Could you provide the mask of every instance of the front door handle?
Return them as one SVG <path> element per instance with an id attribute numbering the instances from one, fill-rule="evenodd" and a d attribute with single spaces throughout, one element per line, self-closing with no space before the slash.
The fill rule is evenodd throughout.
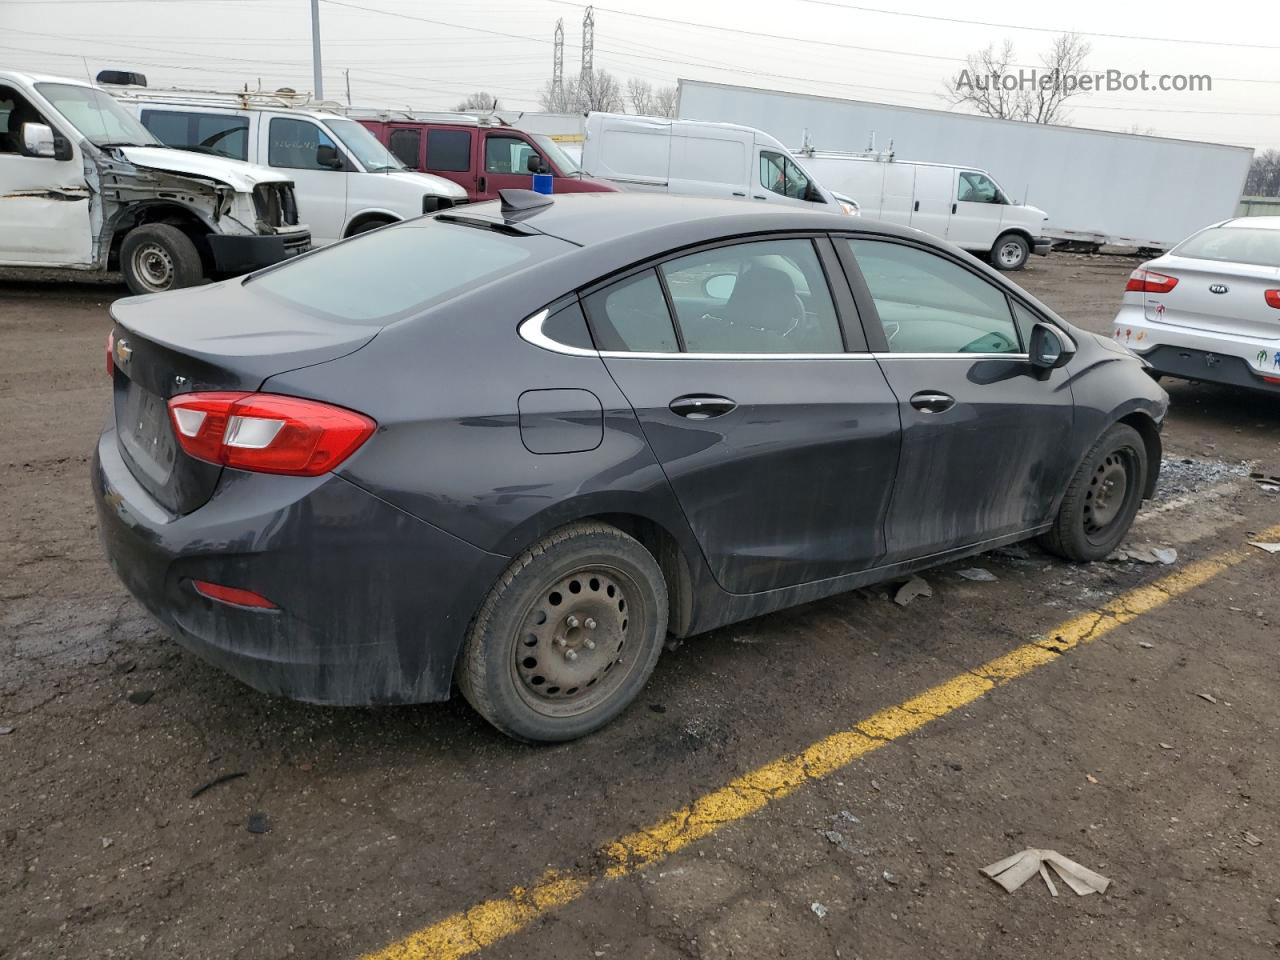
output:
<path id="1" fill-rule="evenodd" d="M 910 398 L 910 403 L 915 409 L 929 413 L 942 413 L 952 408 L 956 402 L 955 398 L 947 394 L 934 391 L 923 391 L 915 394 Z"/>
<path id="2" fill-rule="evenodd" d="M 920 207 L 920 201 L 916 200 L 913 207 L 913 212 L 918 212 Z"/>
<path id="3" fill-rule="evenodd" d="M 673 399 L 669 405 L 670 410 L 677 415 L 692 420 L 703 420 L 727 414 L 736 408 L 736 403 L 728 398 L 715 395 L 687 395 Z"/>
<path id="4" fill-rule="evenodd" d="M 954 201 L 951 207 L 951 212 L 953 215 L 956 214 L 957 210 L 957 205 Z"/>

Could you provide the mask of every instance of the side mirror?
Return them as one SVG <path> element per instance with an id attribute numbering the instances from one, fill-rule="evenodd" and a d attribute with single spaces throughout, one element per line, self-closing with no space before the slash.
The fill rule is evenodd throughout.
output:
<path id="1" fill-rule="evenodd" d="M 316 161 L 318 166 L 335 170 L 341 170 L 343 167 L 343 161 L 335 146 L 328 144 L 318 144 L 316 151 Z"/>
<path id="2" fill-rule="evenodd" d="M 1064 366 L 1075 356 L 1076 348 L 1066 336 L 1056 328 L 1044 323 L 1036 323 L 1032 329 L 1029 339 L 1029 361 L 1035 369 L 1047 372 Z"/>
<path id="3" fill-rule="evenodd" d="M 703 284 L 704 295 L 711 299 L 727 301 L 731 296 L 736 285 L 737 275 L 728 273 L 711 276 Z"/>
<path id="4" fill-rule="evenodd" d="M 549 165 L 540 155 L 535 153 L 528 156 L 526 163 L 526 169 L 531 174 L 547 174 L 551 172 Z"/>
<path id="5" fill-rule="evenodd" d="M 23 151 L 26 156 L 42 158 L 56 158 L 55 138 L 52 129 L 46 124 L 29 122 L 22 124 L 21 130 L 23 145 Z"/>
<path id="6" fill-rule="evenodd" d="M 817 185 L 811 181 L 806 188 L 803 198 L 806 201 L 820 203 L 825 202 L 823 195 Z"/>

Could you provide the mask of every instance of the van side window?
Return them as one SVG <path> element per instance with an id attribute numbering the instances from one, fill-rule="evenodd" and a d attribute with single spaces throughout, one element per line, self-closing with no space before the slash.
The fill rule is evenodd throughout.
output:
<path id="1" fill-rule="evenodd" d="M 42 115 L 30 105 L 26 99 L 14 89 L 6 86 L 0 86 L 0 154 L 24 154 L 24 148 L 22 134 L 22 126 L 26 123 L 48 124 Z"/>
<path id="2" fill-rule="evenodd" d="M 957 197 L 959 201 L 983 203 L 1003 204 L 1007 202 L 999 189 L 989 177 L 983 174 L 971 171 L 964 171 L 959 174 Z"/>
<path id="3" fill-rule="evenodd" d="M 760 183 L 764 188 L 781 195 L 796 199 L 807 199 L 810 191 L 810 180 L 792 159 L 782 154 L 771 151 L 760 151 Z"/>
<path id="4" fill-rule="evenodd" d="M 591 323 L 597 348 L 603 351 L 617 351 L 659 353 L 676 353 L 679 349 L 667 303 L 655 271 L 647 270 L 612 285 L 585 298 L 585 303 Z"/>
<path id="5" fill-rule="evenodd" d="M 518 138 L 497 136 L 488 136 L 485 141 L 485 172 L 492 174 L 528 174 L 527 158 L 536 152 L 526 141 Z"/>
<path id="6" fill-rule="evenodd" d="M 467 172 L 471 167 L 471 131 L 429 129 L 427 137 L 426 169 L 431 171 L 454 172 Z"/>
<path id="7" fill-rule="evenodd" d="M 414 128 L 396 128 L 391 131 L 388 140 L 388 147 L 395 157 L 409 169 L 419 169 L 419 156 L 421 140 L 421 130 Z"/>
<path id="8" fill-rule="evenodd" d="M 891 353 L 961 354 L 966 353 L 1021 353 L 1020 339 L 1005 293 L 995 285 L 947 259 L 919 248 L 887 241 L 846 239 L 872 295 Z"/>
<path id="9" fill-rule="evenodd" d="M 297 169 L 324 170 L 331 169 L 319 163 L 318 152 L 321 146 L 327 146 L 336 151 L 337 147 L 332 138 L 311 121 L 282 117 L 272 117 L 269 126 L 269 138 L 268 161 L 270 166 Z"/>
<path id="10" fill-rule="evenodd" d="M 697 253 L 666 262 L 661 267 L 687 350 L 692 353 L 771 354 L 842 353 L 844 346 L 833 302 L 816 250 L 809 239 L 781 239 L 737 244 Z"/>
<path id="11" fill-rule="evenodd" d="M 240 160 L 247 160 L 248 133 L 249 121 L 245 117 L 148 109 L 143 109 L 140 118 L 144 126 L 165 145 L 180 148 L 187 148 Z"/>

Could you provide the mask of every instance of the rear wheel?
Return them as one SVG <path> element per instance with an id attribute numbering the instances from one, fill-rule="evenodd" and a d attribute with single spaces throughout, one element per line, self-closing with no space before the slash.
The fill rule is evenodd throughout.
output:
<path id="1" fill-rule="evenodd" d="M 667 624 L 667 589 L 657 562 L 641 544 L 612 526 L 597 523 L 576 523 L 553 533 L 515 559 L 489 593 L 469 633 L 456 674 L 463 694 L 478 712 L 505 734 L 528 741 L 563 741 L 583 736 L 608 723 L 635 698 L 648 679 L 661 651 Z"/>
<path id="2" fill-rule="evenodd" d="M 1017 234 L 1005 234 L 998 238 L 991 252 L 991 262 L 998 269 L 1004 271 L 1020 270 L 1024 267 L 1030 253 L 1030 246 L 1025 238 Z"/>
<path id="3" fill-rule="evenodd" d="M 169 224 L 148 224 L 135 228 L 124 237 L 120 252 L 121 269 L 126 282 L 133 294 L 149 294 L 196 285 L 204 279 L 203 267 L 199 253 L 191 239 L 181 230 Z"/>
<path id="4" fill-rule="evenodd" d="M 1114 550 L 1128 533 L 1141 502 L 1148 472 L 1146 446 L 1137 431 L 1125 424 L 1116 424 L 1103 434 L 1086 456 L 1070 482 L 1052 529 L 1042 537 L 1042 544 L 1052 552 L 1067 559 L 1081 562 L 1102 559 Z"/>

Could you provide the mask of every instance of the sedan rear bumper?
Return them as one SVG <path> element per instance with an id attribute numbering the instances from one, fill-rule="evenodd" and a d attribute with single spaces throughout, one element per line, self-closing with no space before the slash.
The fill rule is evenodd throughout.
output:
<path id="1" fill-rule="evenodd" d="M 1127 304 L 1122 307 L 1114 321 L 1113 337 L 1149 363 L 1154 372 L 1182 378 L 1237 386 L 1269 392 L 1280 392 L 1280 339 L 1267 340 L 1224 334 L 1150 321 L 1141 306 Z"/>
<path id="2" fill-rule="evenodd" d="M 411 703 L 447 699 L 451 686 L 453 666 L 471 616 L 509 559 L 485 552 L 407 514 L 339 477 L 297 478 L 226 471 L 211 501 L 189 515 L 171 516 L 140 487 L 119 455 L 113 426 L 100 437 L 92 473 L 101 537 L 113 568 L 130 592 L 188 649 L 259 691 L 317 703 L 352 705 Z M 214 601 L 195 592 L 192 579 L 251 590 L 270 600 L 278 609 L 266 610 Z"/>

